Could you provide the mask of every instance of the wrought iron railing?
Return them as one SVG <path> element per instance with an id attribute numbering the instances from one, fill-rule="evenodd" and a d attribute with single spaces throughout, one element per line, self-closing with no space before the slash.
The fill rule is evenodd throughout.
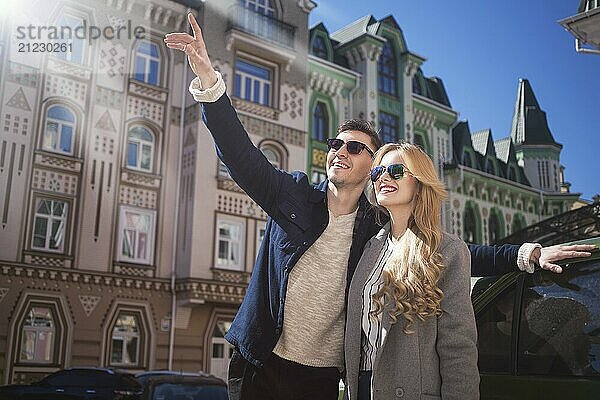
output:
<path id="1" fill-rule="evenodd" d="M 242 31 L 279 44 L 290 48 L 294 48 L 294 39 L 296 27 L 274 18 L 249 9 L 241 5 L 234 5 L 230 10 L 228 24 L 228 30 L 234 29 Z"/>

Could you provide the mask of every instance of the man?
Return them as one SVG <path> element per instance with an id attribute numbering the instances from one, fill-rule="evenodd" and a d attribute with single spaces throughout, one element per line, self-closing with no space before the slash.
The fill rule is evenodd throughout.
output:
<path id="1" fill-rule="evenodd" d="M 205 122 L 213 137 L 219 157 L 228 168 L 233 179 L 269 216 L 264 237 L 244 300 L 226 337 L 236 348 L 230 364 L 229 377 L 230 399 L 337 399 L 339 381 L 343 367 L 343 335 L 345 315 L 345 293 L 366 241 L 379 230 L 363 191 L 369 175 L 373 154 L 380 145 L 379 138 L 369 123 L 359 120 L 351 120 L 341 124 L 336 139 L 328 141 L 327 180 L 316 186 L 312 186 L 303 172 L 288 173 L 274 168 L 250 140 L 228 98 L 222 78 L 212 67 L 200 28 L 192 14 L 188 16 L 194 36 L 184 33 L 167 34 L 165 41 L 167 47 L 185 52 L 196 77 L 189 86 L 196 100 L 203 103 Z M 544 268 L 559 272 L 561 268 L 553 263 L 566 256 L 575 257 L 586 256 L 593 247 L 543 248 L 538 245 L 528 244 L 523 246 L 471 246 L 473 269 L 477 275 L 495 275 L 511 270 L 519 263 L 522 269 L 532 268 L 531 261 L 536 261 Z"/>

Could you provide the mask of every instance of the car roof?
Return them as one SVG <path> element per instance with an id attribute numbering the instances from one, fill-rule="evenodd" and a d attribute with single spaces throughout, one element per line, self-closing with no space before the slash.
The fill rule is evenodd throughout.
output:
<path id="1" fill-rule="evenodd" d="M 564 265 L 584 261 L 589 261 L 593 260 L 600 259 L 600 236 L 587 239 L 563 243 L 563 245 L 571 245 L 582 244 L 595 245 L 596 249 L 592 251 L 590 257 L 582 257 L 570 259 L 565 259 L 558 262 L 558 264 Z"/>

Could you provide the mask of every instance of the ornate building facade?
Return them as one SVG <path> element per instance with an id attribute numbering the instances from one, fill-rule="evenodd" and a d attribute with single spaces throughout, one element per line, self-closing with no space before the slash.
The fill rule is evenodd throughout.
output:
<path id="1" fill-rule="evenodd" d="M 216 68 L 222 72 L 235 106 L 252 139 L 272 163 L 284 169 L 303 169 L 306 163 L 307 41 L 307 17 L 314 4 L 309 1 L 191 1 L 85 0 L 78 2 L 32 2 L 26 7 L 27 25 L 17 16 L 3 19 L 0 26 L 0 111 L 2 127 L 0 133 L 0 315 L 7 316 L 0 321 L 0 374 L 3 383 L 31 381 L 58 369 L 75 365 L 90 365 L 138 370 L 151 369 L 205 370 L 225 377 L 230 348 L 223 338 L 243 296 L 267 216 L 230 180 L 227 170 L 218 163 L 210 136 L 200 121 L 201 109 L 186 92 L 192 75 L 183 56 L 167 49 L 161 41 L 165 33 L 187 29 L 186 13 L 191 9 L 197 15 Z M 69 51 L 43 52 L 20 52 L 40 30 L 47 40 Z M 98 39 L 90 37 L 96 27 L 103 33 Z M 60 36 L 51 36 L 51 27 L 57 27 Z"/>

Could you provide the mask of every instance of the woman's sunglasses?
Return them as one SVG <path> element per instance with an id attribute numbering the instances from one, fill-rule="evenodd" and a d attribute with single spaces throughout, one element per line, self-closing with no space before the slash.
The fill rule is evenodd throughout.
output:
<path id="1" fill-rule="evenodd" d="M 363 149 L 367 150 L 371 157 L 374 157 L 374 153 L 370 150 L 368 146 L 363 143 L 357 141 L 351 140 L 347 142 L 337 138 L 331 138 L 327 140 L 327 143 L 329 150 L 333 150 L 337 151 L 341 149 L 345 143 L 348 153 L 353 155 L 357 155 L 361 153 Z"/>
<path id="2" fill-rule="evenodd" d="M 373 168 L 370 174 L 370 178 L 372 182 L 375 182 L 382 176 L 384 172 L 388 173 L 392 179 L 397 180 L 402 179 L 408 171 L 403 164 L 391 164 L 386 167 L 384 166 L 377 166 Z"/>

